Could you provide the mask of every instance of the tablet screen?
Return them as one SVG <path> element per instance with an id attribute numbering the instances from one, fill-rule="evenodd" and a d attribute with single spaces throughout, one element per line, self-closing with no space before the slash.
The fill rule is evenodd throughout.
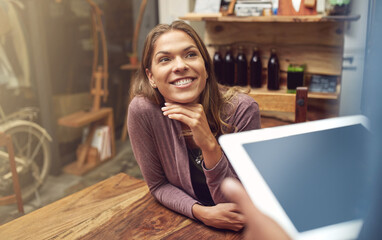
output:
<path id="1" fill-rule="evenodd" d="M 302 232 L 334 224 L 363 218 L 366 208 L 365 197 L 365 185 L 367 181 L 367 164 L 364 150 L 367 143 L 369 131 L 360 124 L 332 129 L 307 133 L 275 139 L 244 144 L 243 147 L 248 154 L 298 231 Z"/>

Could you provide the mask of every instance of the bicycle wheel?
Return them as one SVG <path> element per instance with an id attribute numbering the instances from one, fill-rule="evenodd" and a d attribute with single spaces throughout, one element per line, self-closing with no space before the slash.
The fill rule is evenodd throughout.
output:
<path id="1" fill-rule="evenodd" d="M 23 200 L 26 202 L 31 199 L 36 190 L 42 185 L 49 172 L 50 167 L 51 155 L 49 143 L 50 137 L 43 128 L 36 124 L 35 123 L 23 120 L 17 120 L 0 127 L 0 130 L 11 136 L 15 154 L 16 164 Z M 3 167 L 0 170 L 1 184 L 0 188 L 2 192 L 12 191 L 12 181 L 9 166 L 7 171 L 9 164 L 2 164 Z M 4 162 L 4 156 L 2 158 Z"/>

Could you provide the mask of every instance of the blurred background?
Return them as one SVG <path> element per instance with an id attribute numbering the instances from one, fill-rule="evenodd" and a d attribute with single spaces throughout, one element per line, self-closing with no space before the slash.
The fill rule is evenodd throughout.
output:
<path id="1" fill-rule="evenodd" d="M 112 130 L 115 140 L 115 151 L 109 165 L 111 169 L 117 168 L 109 173 L 134 169 L 136 177 L 141 177 L 129 146 L 128 136 L 123 137 L 128 101 L 129 87 L 137 67 L 130 58 L 136 52 L 139 61 L 145 37 L 152 27 L 160 23 L 170 23 L 174 20 L 193 12 L 196 6 L 203 7 L 202 1 L 190 0 L 91 0 L 0 0 L 0 131 L 13 135 L 15 148 L 19 153 L 16 157 L 16 162 L 23 162 L 26 155 L 36 159 L 36 165 L 28 165 L 27 170 L 33 174 L 22 181 L 27 182 L 36 175 L 42 176 L 38 185 L 47 179 L 52 182 L 60 176 L 65 175 L 64 181 L 69 182 L 67 172 L 63 171 L 65 166 L 75 163 L 82 150 L 78 148 L 87 139 L 84 131 L 92 121 L 77 127 L 59 124 L 59 120 L 79 111 L 90 112 L 94 105 L 95 82 L 99 73 L 94 68 L 94 57 L 98 56 L 97 64 L 107 67 L 107 72 L 101 71 L 103 90 L 108 91 L 108 96 L 104 98 L 100 89 L 97 96 L 102 100 L 98 107 L 112 109 Z M 308 120 L 357 114 L 362 112 L 362 98 L 368 93 L 363 93 L 366 50 L 375 43 L 369 38 L 372 24 L 375 18 L 374 0 L 367 1 L 351 1 L 351 6 L 344 15 L 359 17 L 354 21 L 346 21 L 343 28 L 344 42 L 341 50 L 342 60 L 339 64 L 341 68 L 341 92 L 335 100 L 313 100 L 314 104 L 308 108 Z M 6 155 L 0 155 L 0 173 L 5 177 L 1 180 L 4 185 L 10 178 Z M 264 118 L 261 119 L 263 128 L 293 123 L 279 118 Z M 205 20 L 197 19 L 189 22 L 204 39 L 207 35 Z M 99 180 L 93 173 L 82 173 L 78 179 L 89 176 L 93 180 L 76 187 L 68 186 L 73 188 L 68 194 Z M 230 0 L 218 1 L 220 11 L 230 5 Z M 42 201 L 31 207 L 29 211 L 48 203 Z M 0 191 L 9 192 L 10 185 L 2 187 L 0 182 Z M 32 199 L 36 198 L 35 189 L 30 194 Z M 49 161 L 49 167 L 40 167 Z M 107 62 L 103 62 L 106 50 Z M 102 38 L 107 39 L 102 47 Z M 93 20 L 99 16 L 102 21 Z M 321 14 L 327 15 L 324 8 Z M 100 161 L 98 154 L 95 161 Z M 4 211 L 15 212 L 8 209 Z M 99 28 L 103 29 L 102 35 Z"/>

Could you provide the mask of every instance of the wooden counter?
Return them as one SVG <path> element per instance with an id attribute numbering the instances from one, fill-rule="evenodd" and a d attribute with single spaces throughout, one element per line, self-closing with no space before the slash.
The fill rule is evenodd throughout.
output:
<path id="1" fill-rule="evenodd" d="M 16 239 L 98 239 L 242 239 L 244 234 L 215 229 L 206 226 L 165 208 L 152 197 L 145 182 L 131 177 L 123 173 L 121 173 L 110 178 L 28 214 L 3 225 L 0 228 L 0 238 L 9 240 Z"/>

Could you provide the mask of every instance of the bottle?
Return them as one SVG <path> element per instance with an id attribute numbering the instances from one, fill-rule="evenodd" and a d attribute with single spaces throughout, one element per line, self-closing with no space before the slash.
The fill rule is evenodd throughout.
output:
<path id="1" fill-rule="evenodd" d="M 279 88 L 280 81 L 279 76 L 279 72 L 280 68 L 278 58 L 276 54 L 276 50 L 272 48 L 271 53 L 268 63 L 268 89 L 271 90 L 278 90 Z"/>
<path id="2" fill-rule="evenodd" d="M 259 52 L 257 47 L 255 47 L 253 51 L 253 54 L 250 61 L 250 83 L 251 87 L 256 88 L 260 88 L 262 85 L 262 64 Z"/>
<path id="3" fill-rule="evenodd" d="M 247 75 L 248 68 L 246 56 L 244 53 L 244 50 L 242 46 L 239 46 L 238 55 L 237 53 L 236 62 L 236 75 L 237 85 L 242 86 L 247 86 L 248 84 L 248 80 Z"/>
<path id="4" fill-rule="evenodd" d="M 223 73 L 223 60 L 220 51 L 220 49 L 219 49 L 214 53 L 213 60 L 214 70 L 216 78 L 219 83 L 224 84 Z"/>
<path id="5" fill-rule="evenodd" d="M 224 84 L 231 86 L 233 86 L 235 81 L 235 61 L 230 47 L 228 45 L 227 50 L 224 60 Z"/>

